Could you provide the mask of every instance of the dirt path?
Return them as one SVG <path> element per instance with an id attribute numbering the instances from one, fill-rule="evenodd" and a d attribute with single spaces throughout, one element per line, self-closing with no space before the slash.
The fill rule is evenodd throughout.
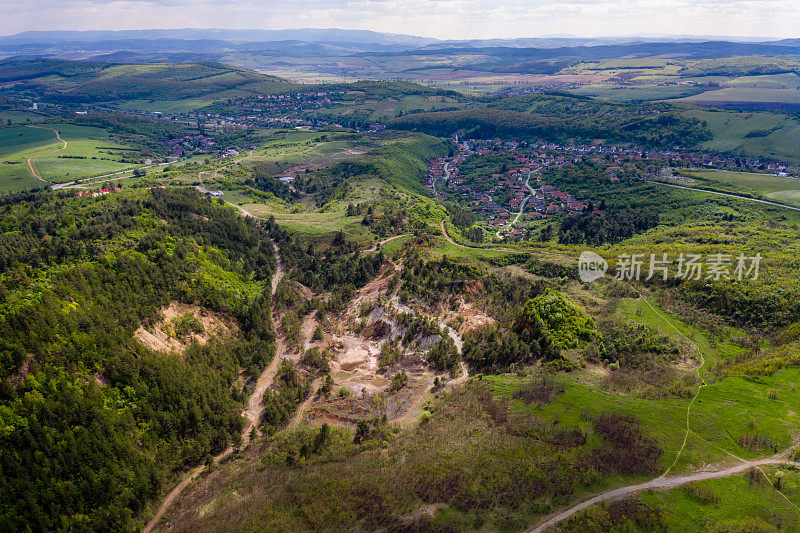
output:
<path id="1" fill-rule="evenodd" d="M 286 428 L 289 430 L 297 428 L 304 414 L 310 407 L 317 395 L 317 391 L 322 383 L 323 378 L 320 377 L 314 380 L 311 385 L 311 392 L 308 398 L 299 405 Z"/>
<path id="2" fill-rule="evenodd" d="M 459 385 L 465 382 L 469 379 L 468 369 L 466 364 L 462 359 L 459 364 L 461 371 L 461 375 L 454 379 L 447 382 L 446 386 L 450 387 L 454 387 Z M 458 352 L 461 352 L 460 348 Z"/>
<path id="3" fill-rule="evenodd" d="M 701 374 L 701 370 L 705 365 L 706 361 L 701 349 L 694 341 L 685 335 L 674 325 L 634 288 L 638 295 L 650 308 L 657 315 L 663 320 L 682 337 L 695 347 L 700 357 L 700 363 L 694 370 L 700 382 L 697 391 L 687 406 L 686 417 L 686 427 L 682 443 L 672 464 L 658 477 L 643 483 L 617 488 L 598 495 L 572 507 L 561 513 L 554 516 L 542 524 L 529 531 L 538 532 L 543 532 L 591 505 L 604 501 L 621 498 L 640 491 L 655 489 L 669 489 L 695 481 L 720 478 L 740 473 L 750 468 L 756 468 L 767 478 L 761 466 L 772 464 L 787 464 L 796 466 L 800 464 L 786 459 L 788 450 L 769 458 L 748 461 L 721 448 L 719 449 L 739 461 L 737 465 L 709 471 L 706 470 L 687 475 L 668 477 L 667 474 L 674 468 L 686 447 L 688 436 L 691 431 L 690 424 L 691 409 L 701 392 L 708 384 Z M 698 435 L 701 440 L 707 441 Z"/>
<path id="4" fill-rule="evenodd" d="M 690 431 L 690 417 L 691 409 L 704 387 L 708 385 L 702 376 L 700 372 L 705 365 L 706 361 L 701 349 L 694 341 L 685 335 L 662 314 L 640 293 L 634 288 L 639 296 L 650 308 L 653 312 L 663 320 L 679 335 L 689 342 L 697 351 L 700 357 L 700 363 L 694 370 L 694 371 L 701 383 L 698 387 L 697 391 L 687 406 L 686 417 L 686 429 L 681 447 L 677 453 L 674 461 L 661 476 L 663 479 L 677 463 L 685 448 Z M 737 457 L 737 459 L 744 460 L 741 458 Z"/>
<path id="5" fill-rule="evenodd" d="M 42 126 L 29 126 L 27 127 L 42 129 L 46 129 L 54 132 L 58 140 L 63 143 L 62 147 L 57 149 L 52 152 L 37 155 L 27 159 L 27 164 L 30 172 L 34 177 L 43 182 L 50 184 L 51 182 L 45 179 L 36 172 L 33 167 L 32 162 L 33 159 L 47 155 L 51 155 L 59 151 L 66 149 L 68 144 L 65 140 L 61 138 L 60 134 L 57 130 L 53 128 L 49 128 Z"/>
<path id="6" fill-rule="evenodd" d="M 265 391 L 272 383 L 284 351 L 283 343 L 279 335 L 276 335 L 276 352 L 270 365 L 264 369 L 257 380 L 256 385 L 248 400 L 246 407 L 241 414 L 247 421 L 242 433 L 241 448 L 245 448 L 249 445 L 251 432 L 257 425 L 263 411 L 262 399 Z M 142 531 L 146 533 L 151 532 L 184 489 L 198 476 L 206 469 L 206 465 L 200 465 L 191 470 L 181 481 L 166 497 L 155 514 Z M 272 294 L 284 273 L 280 260 L 278 248 L 273 240 L 273 245 L 275 250 L 277 267 L 272 279 Z M 233 446 L 229 446 L 213 458 L 214 463 L 218 463 L 232 454 L 235 448 Z"/>
<path id="7" fill-rule="evenodd" d="M 780 456 L 775 456 L 768 458 L 748 461 L 732 466 L 716 470 L 698 472 L 689 475 L 670 477 L 661 477 L 642 483 L 613 489 L 589 499 L 551 518 L 532 529 L 527 531 L 534 533 L 547 531 L 558 523 L 572 516 L 578 512 L 592 505 L 605 501 L 623 498 L 638 492 L 649 490 L 666 490 L 678 487 L 693 482 L 727 477 L 742 473 L 751 468 L 759 468 L 766 465 L 786 465 L 800 467 L 800 462 L 791 461 Z"/>
<path id="8" fill-rule="evenodd" d="M 372 247 L 365 251 L 370 252 L 374 252 L 379 250 L 387 243 L 400 238 L 412 235 L 411 233 L 404 233 L 387 238 L 382 240 L 377 243 Z"/>

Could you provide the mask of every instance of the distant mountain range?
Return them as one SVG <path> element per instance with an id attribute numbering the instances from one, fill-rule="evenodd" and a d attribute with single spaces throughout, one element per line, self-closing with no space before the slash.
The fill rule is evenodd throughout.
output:
<path id="1" fill-rule="evenodd" d="M 126 40 L 152 40 L 156 39 L 225 41 L 234 43 L 239 42 L 301 41 L 312 42 L 347 42 L 365 44 L 404 45 L 415 47 L 437 42 L 437 39 L 398 34 L 384 33 L 365 30 L 321 29 L 250 30 L 212 29 L 158 29 L 154 30 L 106 30 L 74 31 L 28 31 L 13 35 L 0 37 L 0 45 L 15 44 L 47 44 L 71 42 L 82 42 L 91 43 Z"/>
<path id="2" fill-rule="evenodd" d="M 800 55 L 800 39 L 773 41 L 731 37 L 713 38 L 706 36 L 630 36 L 589 38 L 569 36 L 546 36 L 537 38 L 444 40 L 425 37 L 360 30 L 326 29 L 255 30 L 198 29 L 165 29 L 159 30 L 84 31 L 30 31 L 0 38 L 0 57 L 48 56 L 65 58 L 128 62 L 156 61 L 177 62 L 192 60 L 221 60 L 229 54 L 244 53 L 253 56 L 334 57 L 368 54 L 392 55 L 412 52 L 421 55 L 452 54 L 461 51 L 473 52 L 495 57 L 520 61 L 564 59 L 596 59 L 651 56 L 696 58 L 741 55 Z"/>

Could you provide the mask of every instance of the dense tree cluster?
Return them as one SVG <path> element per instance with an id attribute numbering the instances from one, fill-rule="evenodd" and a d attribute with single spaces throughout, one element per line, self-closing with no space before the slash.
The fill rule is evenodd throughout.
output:
<path id="1" fill-rule="evenodd" d="M 505 99 L 491 103 L 489 107 L 409 114 L 389 121 L 394 128 L 428 133 L 434 135 L 447 136 L 464 129 L 466 137 L 483 138 L 506 137 L 525 137 L 561 142 L 576 138 L 591 140 L 600 138 L 655 147 L 692 146 L 712 137 L 705 124 L 670 111 L 664 104 L 619 104 L 562 95 L 537 95 Z"/>
<path id="2" fill-rule="evenodd" d="M 307 238 L 292 234 L 274 225 L 273 235 L 280 249 L 281 256 L 288 269 L 287 276 L 319 292 L 328 291 L 333 292 L 327 301 L 327 309 L 336 311 L 351 298 L 356 288 L 361 287 L 377 274 L 385 260 L 382 252 L 363 254 L 356 244 L 346 240 L 343 234 L 337 234 L 329 246 L 320 248 Z"/>
<path id="3" fill-rule="evenodd" d="M 269 280 L 276 264 L 267 225 L 244 220 L 233 211 L 190 190 L 153 190 L 95 198 L 74 198 L 65 193 L 41 193 L 2 198 L 0 202 L 0 380 L 0 469 L 4 490 L 0 492 L 0 530 L 75 528 L 117 530 L 133 529 L 145 502 L 156 494 L 173 469 L 195 463 L 239 440 L 242 391 L 232 386 L 242 368 L 255 376 L 274 355 L 270 308 Z M 133 330 L 157 320 L 159 309 L 175 299 L 234 315 L 243 335 L 188 347 L 181 357 L 151 351 L 133 339 Z M 196 330 L 199 325 L 178 319 L 181 329 Z"/>
<path id="4" fill-rule="evenodd" d="M 564 219 L 559 229 L 558 239 L 561 244 L 580 244 L 599 245 L 619 242 L 657 226 L 659 222 L 659 214 L 642 210 L 632 211 L 611 211 L 603 213 L 588 212 Z"/>
<path id="5" fill-rule="evenodd" d="M 311 392 L 310 383 L 301 376 L 291 361 L 283 359 L 273 382 L 273 390 L 266 390 L 262 400 L 264 407 L 261 422 L 268 432 L 272 432 L 288 423 L 292 413 L 295 409 Z"/>
<path id="6" fill-rule="evenodd" d="M 244 185 L 266 192 L 272 193 L 277 197 L 289 202 L 295 201 L 299 198 L 299 194 L 295 191 L 287 184 L 277 178 L 270 172 L 266 169 L 262 167 L 256 166 L 253 169 L 249 177 L 244 180 Z"/>

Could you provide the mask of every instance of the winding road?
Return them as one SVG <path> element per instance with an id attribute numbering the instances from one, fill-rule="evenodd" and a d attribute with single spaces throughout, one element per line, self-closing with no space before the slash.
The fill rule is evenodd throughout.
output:
<path id="1" fill-rule="evenodd" d="M 779 455 L 768 458 L 748 461 L 717 470 L 704 471 L 682 476 L 666 477 L 659 477 L 643 483 L 613 489 L 589 499 L 547 520 L 529 531 L 531 533 L 539 533 L 547 531 L 558 523 L 591 506 L 601 502 L 623 498 L 642 491 L 672 489 L 692 482 L 723 478 L 742 473 L 751 468 L 757 468 L 768 465 L 783 465 L 800 467 L 800 462 L 791 461 Z"/>
<path id="2" fill-rule="evenodd" d="M 37 173 L 33 167 L 32 162 L 33 159 L 47 155 L 51 155 L 56 152 L 61 151 L 67 148 L 68 144 L 63 138 L 61 138 L 60 134 L 57 130 L 53 128 L 49 128 L 41 126 L 28 126 L 28 127 L 40 129 L 46 129 L 54 132 L 58 141 L 62 142 L 63 146 L 53 151 L 31 157 L 27 159 L 27 164 L 30 172 L 34 177 L 43 182 L 50 184 L 51 182 L 45 179 Z"/>
<path id="3" fill-rule="evenodd" d="M 280 335 L 276 335 L 276 352 L 270 365 L 264 369 L 257 380 L 253 391 L 248 399 L 247 406 L 241 414 L 247 421 L 242 433 L 241 449 L 246 448 L 250 442 L 250 436 L 254 428 L 256 428 L 264 408 L 262 402 L 263 394 L 271 384 L 275 376 L 284 351 L 284 346 Z M 146 533 L 151 532 L 184 489 L 207 468 L 204 464 L 194 468 L 185 475 L 181 481 L 165 498 L 157 511 L 142 531 Z M 273 240 L 273 246 L 275 251 L 277 268 L 272 278 L 271 286 L 273 295 L 284 273 L 281 263 L 277 245 Z M 232 444 L 213 458 L 215 464 L 219 463 L 233 453 L 235 449 Z M 240 209 L 246 216 L 254 216 L 244 210 Z M 273 309 L 273 321 L 275 316 Z"/>
<path id="4" fill-rule="evenodd" d="M 519 219 L 522 215 L 527 202 L 531 199 L 534 194 L 534 190 L 529 184 L 530 179 L 533 171 L 529 171 L 525 184 L 529 191 L 530 191 L 529 195 L 524 198 L 521 204 L 518 212 L 513 220 L 510 220 L 508 224 L 500 229 L 496 234 L 497 238 L 502 239 L 501 232 L 505 229 L 509 228 L 515 224 Z"/>
<path id="5" fill-rule="evenodd" d="M 773 206 L 795 211 L 800 211 L 800 208 L 791 206 L 784 204 L 734 194 L 684 186 L 657 181 L 649 180 L 643 180 L 649 183 L 656 184 L 664 186 L 686 190 L 722 196 Z"/>
<path id="6" fill-rule="evenodd" d="M 444 173 L 445 175 L 443 180 L 448 181 L 450 177 L 449 162 L 445 162 L 443 168 Z M 437 197 L 437 193 L 435 185 L 436 184 L 436 180 L 432 180 L 432 185 L 434 196 L 435 199 Z"/>

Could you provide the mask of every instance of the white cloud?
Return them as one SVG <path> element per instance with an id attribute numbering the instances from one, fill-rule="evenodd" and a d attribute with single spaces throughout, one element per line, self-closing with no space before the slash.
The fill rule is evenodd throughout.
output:
<path id="1" fill-rule="evenodd" d="M 224 0 L 174 0 L 152 1 L 122 0 L 6 0 L 3 10 L 5 15 L 0 21 L 0 34 L 10 34 L 28 30 L 69 29 L 137 29 L 207 27 L 272 29 L 307 27 L 336 27 L 350 29 L 363 29 L 447 38 L 531 37 L 551 34 L 602 35 L 661 34 L 691 34 L 794 37 L 800 35 L 800 3 L 796 0 L 570 0 L 557 2 L 549 0 L 295 0 L 246 0 L 239 2 Z"/>

